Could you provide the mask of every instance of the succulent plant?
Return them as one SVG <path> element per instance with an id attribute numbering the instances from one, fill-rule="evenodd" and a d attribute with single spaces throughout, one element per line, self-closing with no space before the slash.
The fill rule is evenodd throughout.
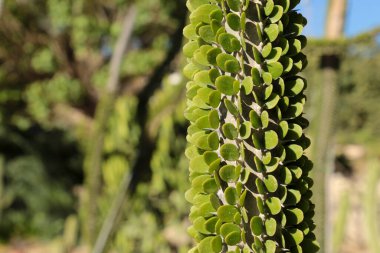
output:
<path id="1" fill-rule="evenodd" d="M 189 217 L 193 225 L 187 230 L 197 243 L 189 252 L 195 253 L 230 252 L 261 252 L 265 253 L 286 252 L 317 252 L 319 247 L 313 232 L 315 226 L 312 220 L 314 207 L 310 200 L 312 193 L 310 189 L 313 183 L 309 175 L 313 163 L 303 154 L 311 142 L 303 133 L 309 122 L 303 117 L 303 109 L 306 99 L 303 93 L 307 81 L 298 74 L 307 66 L 306 56 L 300 51 L 306 46 L 306 37 L 300 34 L 307 20 L 294 9 L 300 0 L 187 0 L 187 6 L 191 12 L 190 23 L 184 30 L 184 36 L 189 40 L 182 51 L 189 58 L 183 74 L 190 79 L 187 85 L 187 107 L 185 115 L 190 122 L 187 138 L 189 145 L 185 153 L 189 160 L 191 187 L 186 193 L 186 198 L 192 205 Z"/>

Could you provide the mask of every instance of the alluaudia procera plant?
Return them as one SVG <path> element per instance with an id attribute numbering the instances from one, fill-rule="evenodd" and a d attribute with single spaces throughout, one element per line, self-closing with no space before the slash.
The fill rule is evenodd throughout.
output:
<path id="1" fill-rule="evenodd" d="M 186 154 L 190 161 L 190 173 L 191 187 L 186 194 L 186 198 L 192 205 L 190 214 L 191 226 L 188 231 L 196 241 L 196 246 L 189 251 L 193 253 L 242 252 L 270 253 L 281 252 L 317 252 L 319 248 L 315 240 L 313 220 L 314 206 L 310 201 L 312 181 L 308 175 L 313 165 L 303 152 L 311 143 L 303 132 L 309 123 L 303 116 L 303 109 L 306 99 L 303 93 L 307 83 L 299 74 L 307 64 L 306 56 L 300 52 L 306 46 L 306 39 L 301 33 L 306 22 L 305 18 L 294 9 L 300 0 L 188 0 L 187 6 L 191 12 L 190 23 L 184 30 L 184 35 L 189 41 L 184 47 L 184 53 L 189 59 L 183 73 L 190 79 L 187 85 L 188 106 L 185 114 L 190 123 L 187 139 L 189 143 Z"/>

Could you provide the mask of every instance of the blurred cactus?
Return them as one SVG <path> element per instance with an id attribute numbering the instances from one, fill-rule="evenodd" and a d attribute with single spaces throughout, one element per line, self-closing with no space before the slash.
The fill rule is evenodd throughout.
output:
<path id="1" fill-rule="evenodd" d="M 379 225 L 379 214 L 378 191 L 378 187 L 380 176 L 380 164 L 378 160 L 373 158 L 369 162 L 367 169 L 368 176 L 367 177 L 367 186 L 365 195 L 364 200 L 364 212 L 365 222 L 367 233 L 367 242 L 371 253 L 376 253 L 380 252 L 380 244 L 379 240 L 380 236 Z"/>
<path id="2" fill-rule="evenodd" d="M 333 232 L 333 237 L 332 241 L 333 253 L 339 253 L 343 242 L 346 230 L 347 220 L 350 208 L 350 195 L 346 192 L 342 194 L 344 195 L 339 199 L 341 199 L 339 207 L 334 225 Z"/>
<path id="3" fill-rule="evenodd" d="M 78 243 L 79 234 L 78 231 L 79 231 L 78 220 L 77 216 L 73 215 L 71 215 L 66 218 L 64 226 L 63 239 L 63 244 L 64 252 L 66 253 L 70 253 Z"/>
<path id="4" fill-rule="evenodd" d="M 302 115 L 305 99 L 306 80 L 297 75 L 307 66 L 306 56 L 300 52 L 306 46 L 306 38 L 300 34 L 306 22 L 305 18 L 294 9 L 299 1 L 287 1 L 188 0 L 187 5 L 191 13 L 190 18 L 191 24 L 184 29 L 184 35 L 190 40 L 184 47 L 184 53 L 189 59 L 183 73 L 191 80 L 187 85 L 188 106 L 185 115 L 190 122 L 187 139 L 190 144 L 185 153 L 190 160 L 190 176 L 192 187 L 186 194 L 186 199 L 193 204 L 190 214 L 191 226 L 188 231 L 198 243 L 190 252 L 196 253 L 225 252 L 317 252 L 319 248 L 313 232 L 315 227 L 312 218 L 314 214 L 314 205 L 310 202 L 312 181 L 308 175 L 313 165 L 303 152 L 311 143 L 302 131 L 309 123 Z"/>

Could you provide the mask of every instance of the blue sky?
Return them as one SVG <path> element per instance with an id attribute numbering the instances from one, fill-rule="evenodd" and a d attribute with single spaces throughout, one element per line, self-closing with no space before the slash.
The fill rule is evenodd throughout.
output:
<path id="1" fill-rule="evenodd" d="M 375 27 L 380 26 L 380 0 L 348 0 L 348 13 L 346 26 L 345 31 L 345 36 L 353 36 L 361 33 Z M 300 9 L 304 16 L 306 16 L 308 20 L 308 24 L 304 31 L 304 34 L 315 37 L 319 37 L 323 36 L 324 32 L 325 23 L 326 7 L 329 0 L 301 0 Z"/>

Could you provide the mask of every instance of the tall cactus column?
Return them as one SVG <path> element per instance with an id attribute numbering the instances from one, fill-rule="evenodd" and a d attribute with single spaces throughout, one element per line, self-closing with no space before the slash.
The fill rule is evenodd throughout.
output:
<path id="1" fill-rule="evenodd" d="M 306 22 L 305 18 L 294 10 L 299 1 L 293 0 L 188 0 L 187 5 L 190 11 L 190 23 L 184 30 L 184 36 L 190 40 L 184 47 L 184 53 L 189 59 L 183 73 L 191 80 L 187 85 L 188 106 L 185 114 L 190 123 L 187 139 L 190 144 L 185 153 L 190 160 L 190 173 L 191 187 L 186 194 L 186 198 L 192 205 L 190 214 L 191 226 L 188 231 L 197 243 L 190 252 L 196 253 L 229 252 L 261 252 L 265 253 L 286 252 L 317 252 L 319 248 L 315 240 L 313 223 L 314 207 L 310 201 L 312 181 L 307 175 L 313 166 L 303 152 L 311 143 L 302 131 L 309 124 L 302 114 L 306 99 L 303 93 L 307 82 L 297 74 L 307 65 L 306 56 L 300 52 L 306 44 L 306 38 L 300 34 Z"/>

